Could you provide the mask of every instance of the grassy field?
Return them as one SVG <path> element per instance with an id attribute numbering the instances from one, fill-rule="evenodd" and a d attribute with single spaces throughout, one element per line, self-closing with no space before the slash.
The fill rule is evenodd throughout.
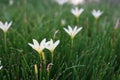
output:
<path id="1" fill-rule="evenodd" d="M 6 47 L 6 51 L 5 52 L 4 39 L 4 35 L 2 30 L 0 30 L 0 56 L 1 64 L 3 67 L 0 71 L 0 80 L 37 80 L 36 76 L 38 76 L 38 80 L 120 80 L 120 28 L 115 29 L 114 27 L 116 22 L 119 17 L 120 19 L 120 6 L 118 5 L 111 5 L 110 3 L 106 2 L 95 4 L 94 3 L 90 4 L 79 5 L 78 7 L 84 9 L 84 11 L 81 15 L 79 19 L 79 22 L 77 22 L 75 17 L 71 12 L 72 6 L 68 4 L 61 6 L 50 0 L 15 0 L 14 4 L 10 6 L 7 0 L 1 0 L 0 3 L 0 21 L 4 22 L 7 21 L 9 22 L 12 21 L 12 24 L 10 28 L 7 33 Z M 35 39 L 39 41 L 37 42 L 41 42 L 45 37 L 47 40 L 54 39 L 54 41 L 59 40 L 60 40 L 60 44 L 56 47 L 54 54 L 54 61 L 48 75 L 47 66 L 50 62 L 51 64 L 51 53 L 46 48 L 44 51 L 46 58 L 46 65 L 45 65 L 41 67 L 40 59 L 39 54 L 28 45 L 28 43 L 32 43 L 32 39 Z M 71 40 L 69 35 L 65 32 L 63 28 L 67 28 L 69 24 L 71 26 L 73 27 L 77 25 L 79 27 L 83 27 L 83 29 L 75 36 L 73 44 L 71 49 Z M 98 20 L 96 24 L 94 24 L 95 20 L 91 13 L 93 9 L 99 9 L 104 12 L 103 13 Z M 35 74 L 34 65 L 37 64 L 38 68 L 38 75 Z M 61 24 L 61 20 L 65 20 L 67 24 L 63 25 Z M 59 30 L 55 37 L 54 38 L 54 33 L 58 30 Z"/>

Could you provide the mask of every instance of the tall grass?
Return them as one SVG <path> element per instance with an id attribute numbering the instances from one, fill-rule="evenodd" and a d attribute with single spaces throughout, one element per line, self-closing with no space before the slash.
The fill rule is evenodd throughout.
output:
<path id="1" fill-rule="evenodd" d="M 54 53 L 54 63 L 51 69 L 49 80 L 53 80 L 107 80 L 119 80 L 120 78 L 120 68 L 119 70 L 120 62 L 120 32 L 119 28 L 116 30 L 114 30 L 114 25 L 116 21 L 119 16 L 120 10 L 120 6 L 112 6 L 108 3 L 91 4 L 81 5 L 78 7 L 86 9 L 80 17 L 79 24 L 77 24 L 76 20 L 76 18 L 72 15 L 70 11 L 72 7 L 72 6 L 68 4 L 61 6 L 57 5 L 56 3 L 52 2 L 49 0 L 15 0 L 15 1 L 14 5 L 10 6 L 7 1 L 8 0 L 3 1 L 0 1 L 0 20 L 3 21 L 11 21 L 11 19 L 13 23 L 7 33 L 7 51 L 5 54 L 4 49 L 4 38 L 3 33 L 0 29 L 0 57 L 1 63 L 3 67 L 0 71 L 0 80 L 36 80 L 36 76 L 34 70 L 34 64 L 38 64 L 38 75 L 39 80 L 40 80 L 40 64 L 38 53 L 32 49 L 31 48 L 27 43 L 32 42 L 32 39 L 37 39 L 35 40 L 41 41 L 44 37 L 48 40 L 52 38 L 53 38 L 55 30 L 59 30 L 59 31 L 56 35 L 56 40 L 60 39 L 60 43 L 56 49 Z M 72 54 L 70 51 L 70 42 L 71 44 L 70 37 L 64 32 L 63 28 L 68 26 L 69 25 L 74 26 L 76 25 L 76 23 L 78 27 L 83 26 L 83 28 L 80 33 L 77 34 L 74 40 L 73 48 L 72 49 Z M 104 13 L 99 19 L 95 27 L 94 22 L 94 18 L 90 12 L 94 9 L 99 9 L 103 11 Z M 46 64 L 47 64 L 51 63 L 51 59 L 49 50 L 44 50 L 46 57 Z M 43 70 L 42 74 L 42 78 L 41 80 L 47 80 L 47 72 Z M 66 24 L 62 27 L 61 22 L 62 18 L 66 20 Z M 69 59 L 70 54 L 71 55 L 73 56 Z M 47 70 L 47 65 L 46 68 Z"/>

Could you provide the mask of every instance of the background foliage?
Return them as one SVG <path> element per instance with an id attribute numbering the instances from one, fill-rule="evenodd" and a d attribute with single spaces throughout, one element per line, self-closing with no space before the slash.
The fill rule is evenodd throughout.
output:
<path id="1" fill-rule="evenodd" d="M 77 23 L 76 22 L 75 18 L 71 13 L 70 11 L 72 7 L 71 5 L 67 4 L 60 6 L 52 1 L 50 0 L 15 0 L 14 4 L 11 6 L 9 5 L 8 0 L 1 0 L 0 3 L 0 20 L 4 22 L 7 21 L 13 21 L 13 23 L 11 27 L 7 33 L 7 51 L 5 54 L 4 49 L 4 44 L 3 33 L 1 29 L 0 32 L 0 59 L 2 62 L 3 68 L 0 72 L 0 80 L 35 80 L 34 65 L 35 64 L 37 64 L 39 68 L 39 58 L 38 53 L 31 48 L 27 43 L 32 42 L 32 39 L 36 39 L 40 42 L 43 38 L 47 38 L 47 40 L 53 38 L 54 33 L 56 30 L 60 30 L 59 31 L 56 36 L 56 40 L 60 39 L 61 42 L 55 51 L 54 62 L 54 66 L 53 64 L 50 76 L 50 79 L 57 80 L 119 80 L 120 78 L 120 68 L 119 70 L 120 62 L 120 30 L 119 28 L 115 30 L 114 27 L 115 24 L 120 15 L 120 7 L 119 5 L 115 5 L 109 2 L 93 3 L 81 5 L 79 5 L 79 8 L 84 8 L 85 10 L 81 16 L 80 17 L 79 24 Z M 74 26 L 76 26 L 74 25 L 83 26 L 83 30 L 75 37 L 73 49 L 72 53 L 70 53 L 70 37 L 67 35 L 63 29 L 63 27 L 67 27 L 69 25 Z M 94 25 L 94 18 L 90 12 L 94 9 L 99 9 L 103 11 L 104 12 L 102 16 L 100 18 L 97 24 L 98 25 Z M 50 52 L 46 50 L 45 49 L 45 54 L 47 58 L 47 64 L 51 63 L 50 62 Z M 66 24 L 62 27 L 61 22 L 62 18 L 66 20 Z M 42 79 L 42 80 L 46 80 L 46 72 L 43 72 Z M 71 59 L 69 59 L 70 54 L 71 55 L 72 55 Z"/>

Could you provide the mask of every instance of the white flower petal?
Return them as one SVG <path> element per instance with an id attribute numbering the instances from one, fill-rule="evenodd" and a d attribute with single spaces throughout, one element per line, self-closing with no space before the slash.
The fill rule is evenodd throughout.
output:
<path id="1" fill-rule="evenodd" d="M 0 71 L 3 67 L 4 66 L 0 66 Z"/>
<path id="2" fill-rule="evenodd" d="M 12 24 L 12 20 L 8 25 L 8 30 L 9 28 Z"/>
<path id="3" fill-rule="evenodd" d="M 76 25 L 73 31 L 74 32 L 77 30 L 77 26 Z"/>
<path id="4" fill-rule="evenodd" d="M 82 27 L 81 27 L 77 29 L 75 35 L 80 31 L 82 30 Z"/>
<path id="5" fill-rule="evenodd" d="M 86 1 L 84 0 L 69 0 L 70 3 L 75 6 L 79 4 L 82 4 Z"/>
<path id="6" fill-rule="evenodd" d="M 70 26 L 68 26 L 68 29 L 71 34 L 72 32 L 72 27 Z"/>
<path id="7" fill-rule="evenodd" d="M 37 40 L 33 39 L 33 44 L 29 43 L 27 44 L 30 46 L 34 49 L 39 53 L 41 53 L 45 47 L 46 45 L 46 39 L 43 39 L 40 44 L 40 46 Z"/>
<path id="8" fill-rule="evenodd" d="M 61 5 L 65 4 L 68 0 L 54 0 L 60 5 Z"/>
<path id="9" fill-rule="evenodd" d="M 49 40 L 46 44 L 46 49 L 50 50 L 51 53 L 53 53 L 55 48 L 56 48 L 60 41 L 59 40 L 54 43 L 53 44 L 53 40 L 51 38 L 50 41 Z"/>
<path id="10" fill-rule="evenodd" d="M 0 27 L 4 32 L 8 32 L 7 31 L 11 25 L 12 24 L 11 21 L 8 25 L 8 21 L 7 23 L 6 21 L 4 25 L 0 20 Z"/>
<path id="11" fill-rule="evenodd" d="M 69 31 L 65 28 L 63 29 L 70 35 L 71 35 Z"/>
<path id="12" fill-rule="evenodd" d="M 3 25 L 3 24 L 0 20 L 0 26 Z"/>
<path id="13" fill-rule="evenodd" d="M 94 9 L 93 8 L 92 14 L 95 18 L 99 18 L 103 13 L 103 12 L 99 10 L 97 11 Z"/>
<path id="14" fill-rule="evenodd" d="M 60 42 L 60 40 L 57 40 L 54 45 L 56 45 L 54 47 L 56 48 Z"/>
<path id="15" fill-rule="evenodd" d="M 79 17 L 82 13 L 84 10 L 83 8 L 79 9 L 77 8 L 79 7 L 76 7 L 71 9 L 71 13 L 77 17 Z"/>
<path id="16" fill-rule="evenodd" d="M 68 26 L 68 29 L 63 28 L 65 29 L 64 30 L 68 33 L 69 33 L 70 37 L 71 35 L 72 40 L 78 32 L 83 28 L 81 27 L 77 29 L 77 26 L 74 26 L 76 27 L 72 29 L 71 26 Z"/>
<path id="17" fill-rule="evenodd" d="M 27 44 L 32 47 L 34 50 L 34 45 L 30 43 Z"/>
<path id="18" fill-rule="evenodd" d="M 33 43 L 37 49 L 38 46 L 39 48 L 39 44 L 37 40 L 33 39 Z"/>
<path id="19" fill-rule="evenodd" d="M 47 39 L 43 39 L 40 44 L 41 51 L 42 50 L 45 48 L 46 40 Z"/>

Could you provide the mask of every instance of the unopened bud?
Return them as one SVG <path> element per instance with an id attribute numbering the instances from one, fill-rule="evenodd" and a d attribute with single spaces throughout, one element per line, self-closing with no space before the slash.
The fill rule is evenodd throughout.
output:
<path id="1" fill-rule="evenodd" d="M 60 30 L 56 30 L 54 34 L 53 38 L 56 39 L 56 36 L 59 31 Z"/>
<path id="2" fill-rule="evenodd" d="M 61 24 L 63 27 L 66 23 L 66 20 L 64 19 L 61 20 Z"/>
<path id="3" fill-rule="evenodd" d="M 34 66 L 35 74 L 38 75 L 38 68 L 36 63 Z"/>
<path id="4" fill-rule="evenodd" d="M 53 63 L 49 63 L 47 67 L 47 68 L 48 73 L 53 65 Z"/>
<path id="5" fill-rule="evenodd" d="M 115 31 L 119 26 L 120 22 L 120 19 L 117 19 L 116 23 L 114 27 Z"/>

